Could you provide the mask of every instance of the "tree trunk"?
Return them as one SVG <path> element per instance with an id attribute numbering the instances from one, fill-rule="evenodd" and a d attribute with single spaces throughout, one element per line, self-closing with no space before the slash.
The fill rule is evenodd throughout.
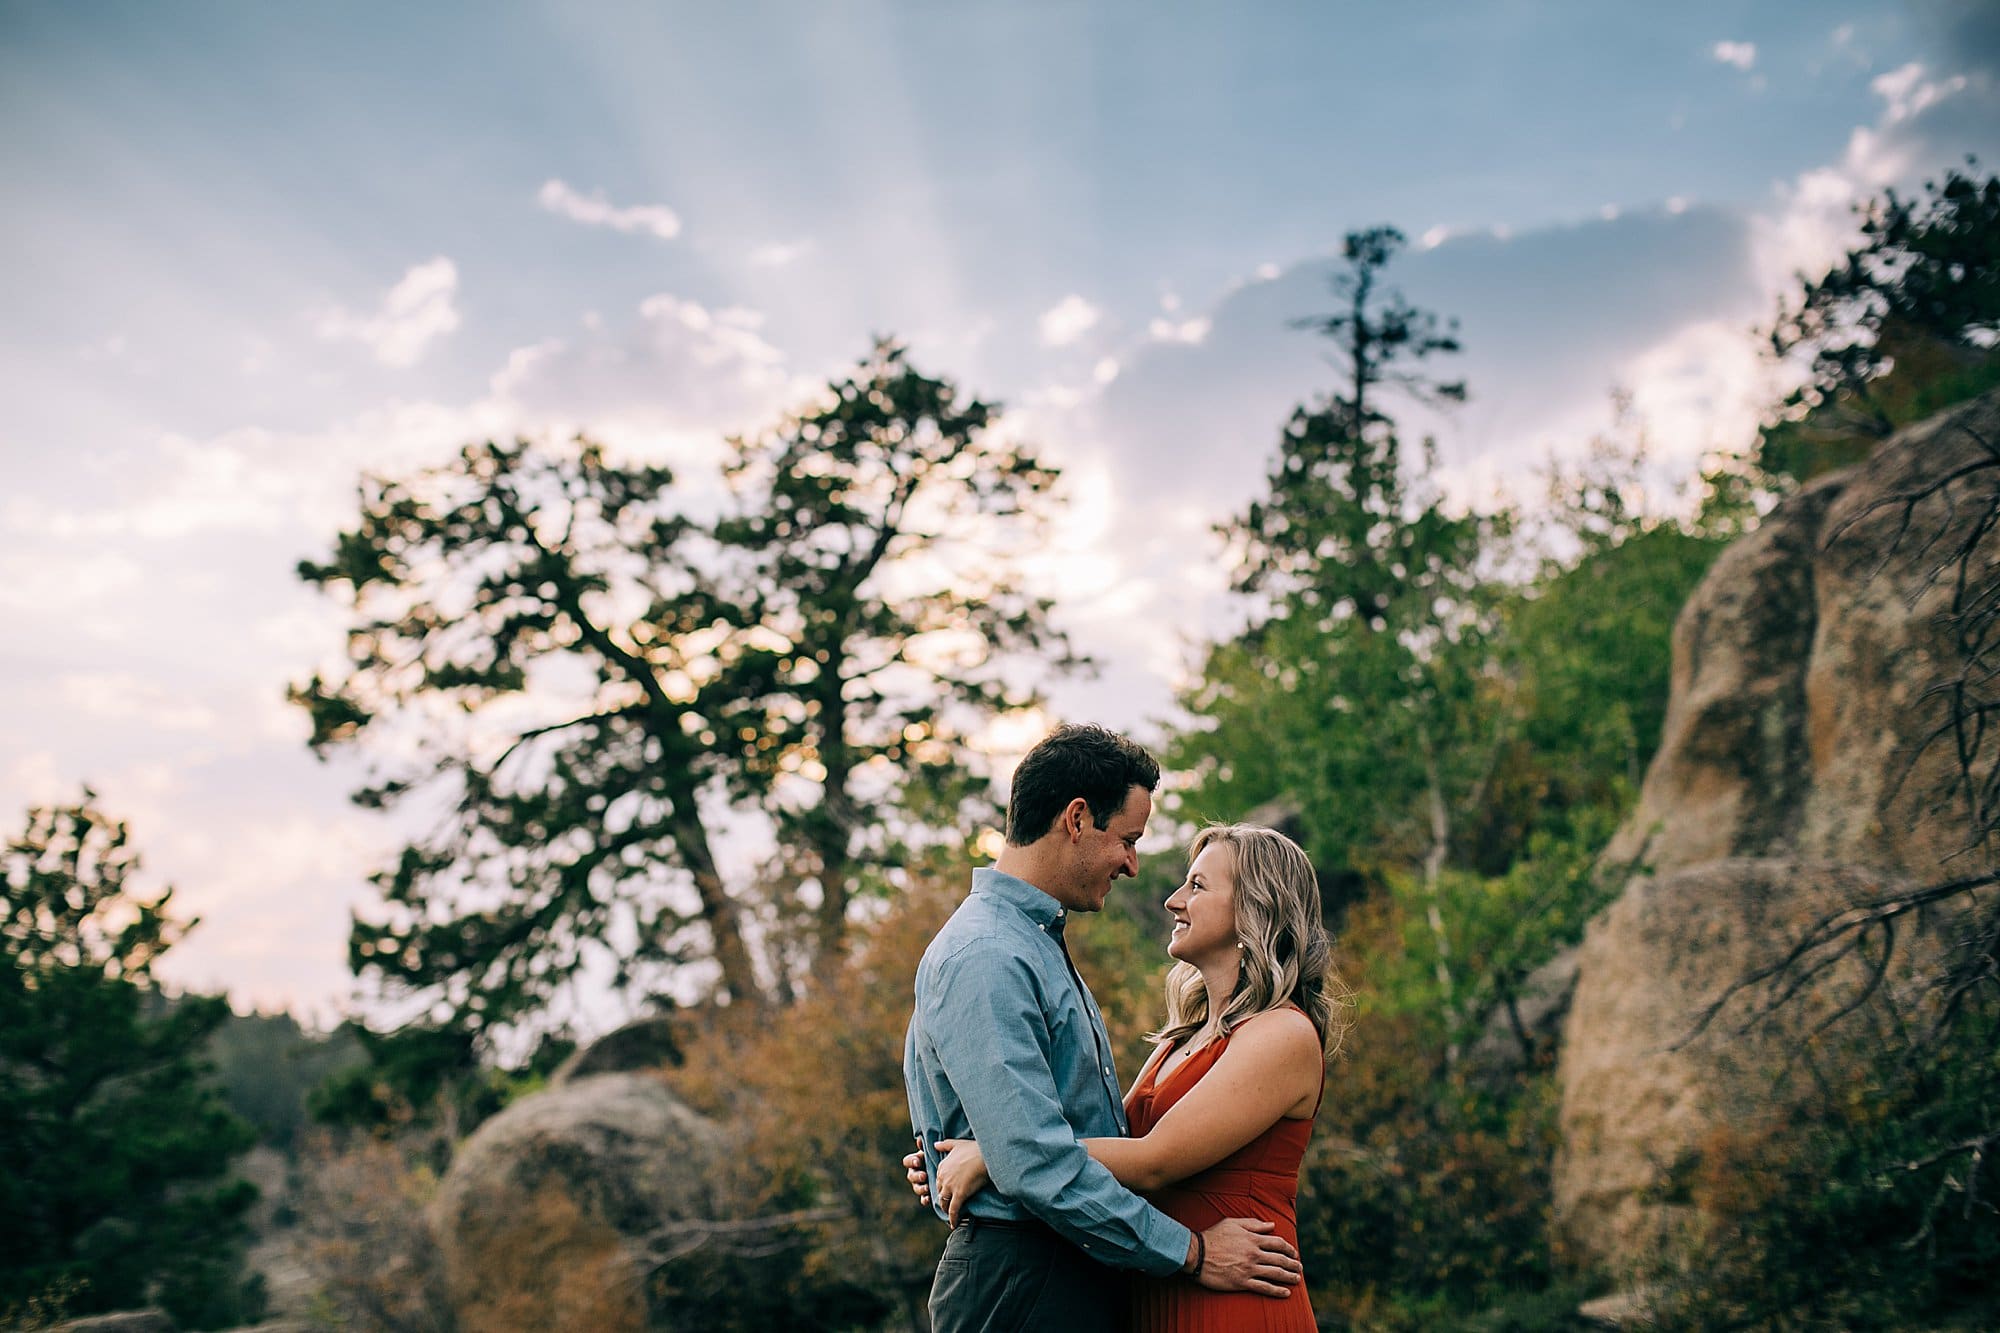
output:
<path id="1" fill-rule="evenodd" d="M 845 657 L 837 654 L 826 678 L 834 685 L 821 696 L 822 733 L 818 749 L 826 769 L 815 849 L 822 898 L 817 910 L 813 973 L 822 986 L 829 984 L 843 962 L 848 909 L 852 893 L 854 862 L 852 851 L 858 811 L 849 793 L 853 762 L 846 740 L 846 701 L 841 691 L 839 668 Z"/>
<path id="2" fill-rule="evenodd" d="M 1441 991 L 1451 1038 L 1446 1049 L 1447 1067 L 1455 1067 L 1460 1053 L 1457 1037 L 1457 1019 L 1453 977 L 1450 965 L 1450 948 L 1441 910 L 1441 875 L 1448 849 L 1450 826 L 1437 759 L 1425 729 L 1419 726 L 1419 740 L 1424 756 L 1432 840 L 1423 861 L 1423 882 L 1427 900 L 1426 915 L 1436 950 L 1435 974 Z"/>
<path id="3" fill-rule="evenodd" d="M 741 910 L 719 874 L 705 827 L 691 810 L 692 795 L 684 802 L 678 795 L 675 799 L 676 813 L 672 823 L 674 841 L 693 879 L 702 918 L 710 930 L 714 956 L 721 969 L 723 988 L 734 1002 L 763 1008 L 767 998 L 758 982 L 743 931 Z"/>

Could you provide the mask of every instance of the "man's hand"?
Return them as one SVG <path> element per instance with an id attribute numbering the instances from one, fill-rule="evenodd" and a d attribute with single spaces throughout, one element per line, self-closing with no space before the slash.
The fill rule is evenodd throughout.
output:
<path id="1" fill-rule="evenodd" d="M 910 1189 L 916 1192 L 916 1202 L 926 1205 L 930 1202 L 930 1173 L 924 1170 L 924 1155 L 920 1153 L 910 1153 L 902 1162 L 902 1172 L 910 1181 Z"/>
<path id="2" fill-rule="evenodd" d="M 984 1166 L 983 1151 L 975 1140 L 938 1139 L 935 1146 L 941 1153 L 937 1195 L 938 1202 L 946 1207 L 948 1224 L 955 1229 L 958 1225 L 965 1206 L 975 1194 L 985 1187 L 990 1178 Z"/>
<path id="3" fill-rule="evenodd" d="M 921 1139 L 918 1139 L 919 1149 L 902 1159 L 908 1181 L 920 1204 L 927 1206 L 931 1203 L 928 1178 L 921 1149 Z"/>
<path id="4" fill-rule="evenodd" d="M 1275 1223 L 1261 1219 L 1227 1218 L 1202 1232 L 1204 1252 L 1198 1280 L 1202 1286 L 1218 1291 L 1248 1291 L 1273 1297 L 1289 1297 L 1292 1288 L 1302 1280 L 1302 1267 L 1294 1247 L 1275 1234 Z"/>

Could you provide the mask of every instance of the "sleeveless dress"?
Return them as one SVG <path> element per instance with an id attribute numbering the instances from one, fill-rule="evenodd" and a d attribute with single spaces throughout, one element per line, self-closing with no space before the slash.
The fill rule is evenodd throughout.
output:
<path id="1" fill-rule="evenodd" d="M 1193 1230 L 1203 1230 L 1227 1217 L 1246 1217 L 1273 1221 L 1279 1235 L 1297 1247 L 1296 1200 L 1299 1166 L 1313 1127 L 1313 1119 L 1281 1119 L 1244 1147 L 1197 1175 L 1146 1195 L 1150 1203 Z M 1316 1326 L 1303 1284 L 1282 1300 L 1254 1293 L 1209 1291 L 1187 1276 L 1159 1278 L 1133 1275 L 1127 1322 L 1129 1333 L 1315 1333 Z M 1153 1059 L 1125 1101 L 1133 1137 L 1146 1135 L 1167 1111 L 1203 1077 L 1227 1047 L 1227 1034 L 1185 1059 L 1162 1081 L 1157 1074 L 1161 1059 Z"/>

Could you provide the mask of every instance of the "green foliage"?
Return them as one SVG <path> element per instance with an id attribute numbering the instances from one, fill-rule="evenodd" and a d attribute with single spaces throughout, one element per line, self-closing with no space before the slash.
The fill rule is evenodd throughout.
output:
<path id="1" fill-rule="evenodd" d="M 1322 851 L 1322 870 L 1354 876 L 1376 874 L 1375 854 L 1411 814 L 1411 795 L 1423 782 L 1412 734 L 1413 710 L 1392 707 L 1409 663 L 1406 649 L 1389 637 L 1345 623 L 1326 633 L 1304 618 L 1288 618 L 1266 626 L 1256 639 L 1219 645 L 1211 651 L 1202 680 L 1185 702 L 1200 728 L 1177 737 L 1168 747 L 1167 761 L 1196 779 L 1174 800 L 1177 813 L 1201 820 L 1229 818 L 1284 795 L 1299 802 L 1306 845 Z"/>
<path id="2" fill-rule="evenodd" d="M 1354 1052 L 1340 1070 L 1339 1095 L 1302 1169 L 1299 1204 L 1301 1249 L 1316 1309 L 1332 1326 L 1392 1330 L 1469 1326 L 1472 1316 L 1488 1307 L 1548 1287 L 1558 1270 L 1549 1239 L 1549 1172 L 1556 1144 L 1553 1081 L 1546 1073 L 1505 1094 L 1444 1081 L 1431 1085 L 1425 1069 L 1411 1073 L 1401 1056 L 1422 1041 L 1397 1020 L 1361 1014 L 1357 1021 Z"/>
<path id="3" fill-rule="evenodd" d="M 1317 1308 L 1355 1328 L 1393 1330 L 1444 1327 L 1569 1327 L 1563 1320 L 1537 1325 L 1538 1312 L 1575 1303 L 1549 1235 L 1550 1175 L 1557 1140 L 1552 1049 L 1536 1045 L 1521 1073 L 1470 1073 L 1447 1055 L 1470 1044 L 1528 974 L 1580 937 L 1587 920 L 1606 902 L 1615 879 L 1597 873 L 1596 854 L 1617 818 L 1609 809 L 1594 811 L 1563 838 L 1540 832 L 1523 858 L 1498 878 L 1447 870 L 1433 894 L 1408 875 L 1391 876 L 1386 893 L 1355 908 L 1343 942 L 1342 966 L 1353 971 L 1358 1007 L 1354 1031 L 1330 1080 L 1327 1108 L 1300 1180 L 1302 1241 Z M 1439 981 L 1439 948 L 1462 965 L 1451 993 Z M 1440 936 L 1427 919 L 1435 901 L 1444 929 Z"/>
<path id="4" fill-rule="evenodd" d="M 2000 1266 L 2000 1177 L 1992 1110 L 2000 1098 L 2000 1061 L 1993 1056 L 1997 1014 L 1987 1002 L 1967 1017 L 1964 1045 L 1900 1063 L 1881 1060 L 1879 1051 L 1816 1049 L 1809 1053 L 1829 1094 L 1802 1122 L 1727 1126 L 1710 1138 L 1691 1186 L 1691 1197 L 1709 1220 L 1709 1231 L 1666 1281 L 1665 1318 L 1682 1326 L 1869 1329 L 1993 1327 L 2000 1308 L 1992 1277 Z"/>
<path id="5" fill-rule="evenodd" d="M 766 436 L 730 441 L 724 513 L 704 521 L 667 467 L 617 462 L 595 445 L 476 444 L 453 463 L 403 480 L 366 479 L 358 523 L 300 575 L 350 605 L 353 625 L 346 668 L 293 689 L 313 719 L 315 751 L 372 737 L 382 769 L 355 799 L 383 807 L 417 797 L 448 816 L 376 877 L 384 909 L 354 923 L 349 959 L 356 972 L 429 1002 L 428 1021 L 479 1033 L 541 1016 L 593 959 L 623 991 L 645 996 L 687 963 L 713 964 L 716 996 L 751 1005 L 787 997 L 809 969 L 837 966 L 852 898 L 892 887 L 905 849 L 962 820 L 974 790 L 969 728 L 1034 698 L 1007 686 L 1001 665 L 1018 653 L 1072 661 L 1042 602 L 1018 592 L 1012 560 L 1035 540 L 1056 473 L 993 433 L 995 409 L 909 367 L 901 348 L 886 342 L 822 398 Z M 717 827 L 751 814 L 775 827 L 779 856 L 754 885 L 725 883 L 712 848 Z"/>
<path id="6" fill-rule="evenodd" d="M 383 1034 L 351 1023 L 341 1031 L 359 1047 L 365 1059 L 334 1072 L 308 1095 L 308 1111 L 315 1121 L 328 1125 L 355 1128 L 387 1129 L 407 1124 L 443 1104 L 450 1108 L 452 1117 L 467 1129 L 500 1108 L 499 1094 L 479 1064 L 474 1037 L 461 1029 L 414 1025 Z"/>
<path id="7" fill-rule="evenodd" d="M 1820 278 L 1804 282 L 1798 302 L 1782 311 L 1769 336 L 1774 354 L 1807 358 L 1808 378 L 1761 431 L 1756 458 L 1765 471 L 1801 480 L 1859 460 L 1895 429 L 2000 383 L 2000 215 L 2000 176 L 1983 180 L 1951 169 L 1941 183 L 1927 182 L 1921 199 L 1905 199 L 1892 190 L 1862 206 L 1862 242 Z"/>
<path id="8" fill-rule="evenodd" d="M 1517 992 L 1527 975 L 1581 938 L 1584 926 L 1622 888 L 1626 867 L 1600 868 L 1598 855 L 1622 816 L 1622 807 L 1598 807 L 1581 812 L 1577 826 L 1564 836 L 1538 831 L 1527 850 L 1504 874 L 1489 877 L 1462 870 L 1446 870 L 1434 892 L 1407 875 L 1391 875 L 1383 908 L 1399 926 L 1395 939 L 1376 939 L 1367 1012 L 1406 1019 L 1426 1050 L 1438 1052 L 1468 1044 Z M 1467 960 L 1451 994 L 1442 993 L 1438 978 L 1441 961 Z M 1444 929 L 1432 930 L 1426 918 L 1432 902 L 1437 904 Z"/>
<path id="9" fill-rule="evenodd" d="M 220 997 L 164 997 L 151 981 L 151 967 L 183 930 L 167 913 L 171 891 L 144 900 L 127 887 L 141 866 L 123 825 L 105 818 L 87 791 L 76 806 L 34 809 L 0 860 L 4 915 L 0 915 L 0 1314 L 61 1298 L 74 1313 L 159 1303 L 186 1326 L 208 1328 L 247 1322 L 259 1313 L 262 1292 L 241 1270 L 244 1213 L 255 1199 L 254 1187 L 228 1177 L 231 1160 L 253 1139 L 249 1127 L 228 1111 L 204 1074 L 203 1047 L 228 1014 Z"/>
<path id="10" fill-rule="evenodd" d="M 1635 480 L 1637 458 L 1606 447 L 1579 470 L 1554 479 L 1553 539 L 1569 549 L 1562 557 L 1547 556 L 1534 580 L 1507 593 L 1493 644 L 1498 674 L 1508 682 L 1506 741 L 1456 851 L 1460 864 L 1488 876 L 1502 875 L 1544 835 L 1573 842 L 1577 828 L 1594 828 L 1604 838 L 1637 793 L 1645 766 L 1659 745 L 1668 699 L 1672 630 L 1680 611 L 1714 559 L 1745 521 L 1732 500 L 1720 499 L 1691 524 L 1637 512 L 1622 496 Z"/>

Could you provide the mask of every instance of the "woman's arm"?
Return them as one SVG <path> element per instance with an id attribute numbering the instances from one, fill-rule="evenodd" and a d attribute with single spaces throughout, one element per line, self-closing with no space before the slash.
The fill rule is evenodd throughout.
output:
<path id="1" fill-rule="evenodd" d="M 1149 1191 L 1199 1173 L 1243 1147 L 1285 1116 L 1309 1113 L 1319 1093 L 1324 1056 L 1318 1033 L 1304 1013 L 1283 1007 L 1259 1014 L 1238 1025 L 1214 1066 L 1161 1119 L 1146 1136 L 1139 1138 L 1094 1138 L 1083 1140 L 1086 1150 L 1128 1188 Z"/>
<path id="2" fill-rule="evenodd" d="M 1268 1011 L 1239 1024 L 1215 1065 L 1161 1119 L 1144 1138 L 1092 1138 L 1081 1140 L 1087 1151 L 1129 1189 L 1150 1190 L 1190 1177 L 1237 1151 L 1288 1114 L 1308 1114 L 1319 1096 L 1324 1056 L 1317 1031 L 1301 1012 L 1288 1008 Z M 954 1227 L 965 1203 L 989 1182 L 982 1154 L 974 1140 L 940 1140 L 939 1197 Z M 910 1183 L 920 1199 L 929 1200 L 920 1156 L 903 1159 Z"/>

